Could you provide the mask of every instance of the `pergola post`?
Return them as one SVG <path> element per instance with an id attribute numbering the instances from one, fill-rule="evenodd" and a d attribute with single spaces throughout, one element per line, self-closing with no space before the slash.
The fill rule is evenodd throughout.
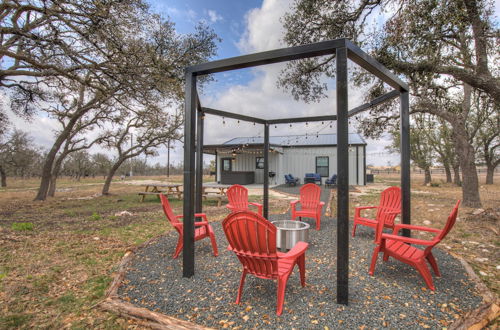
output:
<path id="1" fill-rule="evenodd" d="M 349 263 L 349 183 L 348 140 L 348 86 L 347 77 L 348 73 L 347 64 L 347 48 L 336 48 L 336 92 L 337 114 L 337 170 L 338 174 L 337 179 L 337 275 L 337 303 L 348 305 L 348 285 Z"/>
<path id="2" fill-rule="evenodd" d="M 195 213 L 202 213 L 202 203 L 203 181 L 203 146 L 204 124 L 204 114 L 199 108 L 197 112 L 197 116 L 196 153 L 196 174 L 195 205 Z"/>
<path id="3" fill-rule="evenodd" d="M 264 218 L 268 219 L 268 213 L 269 205 L 268 201 L 269 193 L 269 151 L 270 147 L 269 140 L 269 124 L 265 122 L 264 127 L 264 169 L 263 173 L 264 177 L 263 198 L 263 214 Z"/>
<path id="4" fill-rule="evenodd" d="M 183 238 L 184 242 L 183 249 L 183 277 L 191 277 L 194 273 L 194 192 L 195 170 L 195 147 L 196 91 L 196 76 L 187 70 L 185 79 L 186 83 L 185 100 L 185 118 L 184 141 L 184 182 L 183 225 Z"/>
<path id="5" fill-rule="evenodd" d="M 409 118 L 409 91 L 405 91 L 400 93 L 400 138 L 401 160 L 401 179 L 402 201 L 402 209 L 401 215 L 403 224 L 409 224 L 411 223 L 410 184 L 410 142 L 409 137 L 410 133 Z M 403 229 L 403 235 L 409 237 L 410 237 L 410 229 Z"/>

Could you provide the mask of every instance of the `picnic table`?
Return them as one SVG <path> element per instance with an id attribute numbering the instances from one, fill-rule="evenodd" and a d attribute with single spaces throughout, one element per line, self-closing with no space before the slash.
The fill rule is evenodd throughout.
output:
<path id="1" fill-rule="evenodd" d="M 205 199 L 209 196 L 215 197 L 218 201 L 218 207 L 220 207 L 222 203 L 222 199 L 225 195 L 226 197 L 227 189 L 232 185 L 218 184 L 207 184 L 202 186 L 202 197 Z"/>
<path id="2" fill-rule="evenodd" d="M 138 195 L 141 196 L 141 201 L 142 203 L 147 195 L 156 195 L 159 199 L 159 194 L 162 193 L 167 196 L 172 195 L 177 195 L 178 199 L 182 199 L 182 193 L 180 190 L 181 184 L 161 183 L 144 183 L 145 188 L 144 192 L 139 192 Z"/>

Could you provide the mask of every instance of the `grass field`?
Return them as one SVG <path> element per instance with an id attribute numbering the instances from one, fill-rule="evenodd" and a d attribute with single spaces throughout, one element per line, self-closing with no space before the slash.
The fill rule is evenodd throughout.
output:
<path id="1" fill-rule="evenodd" d="M 86 328 L 90 327 L 109 328 L 135 327 L 133 322 L 100 310 L 95 306 L 102 300 L 116 266 L 126 249 L 171 229 L 161 211 L 159 201 L 153 196 L 148 196 L 142 204 L 136 194 L 144 188 L 117 181 L 113 183 L 110 196 L 99 196 L 103 180 L 98 177 L 77 182 L 67 179 L 60 180 L 56 197 L 43 202 L 34 202 L 38 180 L 10 180 L 8 189 L 0 189 L 0 328 Z M 460 255 L 469 261 L 491 289 L 498 293 L 499 259 L 498 219 L 470 215 L 473 210 L 461 208 L 457 225 L 440 247 Z M 462 196 L 460 188 L 442 183 L 435 187 L 420 186 L 421 178 L 415 177 L 412 190 L 412 223 L 419 224 L 430 221 L 430 226 L 441 228 L 456 200 Z M 377 203 L 380 189 L 387 185 L 398 184 L 397 176 L 376 176 L 376 183 L 367 187 L 363 194 L 351 197 L 351 206 Z M 496 208 L 497 212 L 500 205 L 500 184 L 480 186 L 484 208 Z M 204 210 L 211 221 L 221 220 L 227 213 L 224 207 L 217 208 L 215 200 L 206 200 L 204 204 Z M 272 199 L 269 204 L 273 213 L 284 212 L 288 207 L 288 200 Z M 171 202 L 176 213 L 181 214 L 182 202 L 172 197 Z M 182 177 L 171 177 L 170 182 L 182 182 Z M 118 215 L 123 211 L 129 211 L 131 215 Z M 133 180 L 166 178 L 138 178 Z M 222 236 L 219 245 L 223 246 Z"/>

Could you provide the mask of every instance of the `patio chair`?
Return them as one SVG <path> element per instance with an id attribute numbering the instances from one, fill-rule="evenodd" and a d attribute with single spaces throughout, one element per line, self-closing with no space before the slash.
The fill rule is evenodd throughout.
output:
<path id="1" fill-rule="evenodd" d="M 314 173 L 306 173 L 304 179 L 304 183 L 314 183 L 319 182 L 319 185 L 321 185 L 322 181 L 320 174 Z"/>
<path id="2" fill-rule="evenodd" d="M 167 218 L 171 225 L 175 228 L 179 235 L 178 241 L 173 257 L 174 259 L 178 257 L 183 247 L 183 223 L 178 220 L 184 216 L 179 214 L 178 216 L 174 214 L 166 196 L 162 194 L 159 194 L 163 210 Z M 200 217 L 204 220 L 200 222 L 195 222 L 195 229 L 194 240 L 197 241 L 207 237 L 209 237 L 211 241 L 214 256 L 218 256 L 218 251 L 214 233 L 212 228 L 208 221 L 205 213 L 195 213 L 195 217 Z"/>
<path id="3" fill-rule="evenodd" d="M 438 229 L 412 225 L 402 224 L 395 225 L 392 234 L 383 233 L 383 223 L 379 222 L 376 229 L 376 235 L 375 240 L 376 246 L 373 253 L 369 274 L 373 276 L 377 259 L 380 252 L 384 253 L 383 261 L 387 261 L 389 257 L 393 257 L 417 269 L 423 278 L 428 288 L 434 291 L 435 289 L 430 271 L 426 263 L 427 260 L 432 268 L 436 276 L 440 277 L 441 275 L 438 268 L 437 263 L 432 253 L 432 248 L 445 238 L 455 223 L 456 221 L 460 199 L 456 204 L 448 218 L 443 230 Z M 397 235 L 401 229 L 408 229 L 436 233 L 433 239 L 427 240 L 411 238 Z M 413 245 L 421 245 L 426 246 L 425 250 L 419 249 Z"/>
<path id="4" fill-rule="evenodd" d="M 285 177 L 285 183 L 291 186 L 293 185 L 294 187 L 299 182 L 299 178 L 296 178 L 294 177 L 290 174 L 286 174 Z"/>
<path id="5" fill-rule="evenodd" d="M 249 210 L 249 206 L 252 205 L 257 207 L 257 213 L 262 215 L 262 204 L 252 202 L 248 202 L 248 189 L 240 185 L 236 184 L 228 189 L 226 194 L 229 202 L 226 206 L 232 212 Z"/>
<path id="6" fill-rule="evenodd" d="M 325 186 L 336 185 L 337 178 L 337 174 L 333 174 L 331 178 L 327 179 L 326 178 L 325 185 Z"/>
<path id="7" fill-rule="evenodd" d="M 236 305 L 240 303 L 245 279 L 247 274 L 252 274 L 260 278 L 277 280 L 277 300 L 276 315 L 282 315 L 286 285 L 295 265 L 299 267 L 301 286 L 305 287 L 305 253 L 309 243 L 299 242 L 287 253 L 278 252 L 276 246 L 276 234 L 277 228 L 270 222 L 261 216 L 255 213 L 247 211 L 240 212 L 232 213 L 225 218 L 222 224 L 225 234 L 229 243 L 228 249 L 234 252 L 241 263 L 243 267 L 236 301 Z"/>
<path id="8" fill-rule="evenodd" d="M 325 204 L 324 202 L 320 201 L 321 189 L 320 187 L 313 183 L 308 183 L 300 188 L 300 200 L 292 201 L 291 204 L 291 214 L 292 220 L 295 220 L 298 216 L 300 221 L 302 217 L 315 218 L 316 222 L 316 230 L 320 230 L 320 224 L 322 212 L 322 209 Z M 297 204 L 300 204 L 301 208 L 297 210 Z"/>
<path id="9" fill-rule="evenodd" d="M 380 201 L 378 206 L 370 206 L 356 207 L 355 209 L 353 229 L 352 236 L 355 237 L 357 225 L 362 225 L 375 228 L 381 220 L 385 227 L 390 228 L 394 228 L 394 221 L 396 217 L 401 211 L 401 188 L 393 186 L 386 189 L 381 194 Z M 377 211 L 375 219 L 366 218 L 361 216 L 361 210 L 377 209 Z"/>

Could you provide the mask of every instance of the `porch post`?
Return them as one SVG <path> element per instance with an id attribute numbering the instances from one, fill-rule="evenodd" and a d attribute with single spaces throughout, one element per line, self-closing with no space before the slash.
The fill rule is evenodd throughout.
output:
<path id="1" fill-rule="evenodd" d="M 410 185 L 410 148 L 409 131 L 410 127 L 409 120 L 409 92 L 405 91 L 400 94 L 400 137 L 401 159 L 401 179 L 402 201 L 402 206 L 401 215 L 403 224 L 411 224 Z M 409 237 L 410 237 L 410 230 L 406 229 L 403 229 L 403 235 Z"/>
<path id="2" fill-rule="evenodd" d="M 195 170 L 195 122 L 196 116 L 195 112 L 196 102 L 196 78 L 192 73 L 187 71 L 185 77 L 186 81 L 185 98 L 184 151 L 184 182 L 183 227 L 183 277 L 190 277 L 194 275 L 194 192 Z"/>
<path id="3" fill-rule="evenodd" d="M 348 90 L 347 77 L 348 73 L 347 64 L 347 48 L 336 48 L 336 91 L 337 113 L 337 169 L 338 173 L 337 182 L 337 283 L 337 303 L 347 305 L 348 303 L 348 285 L 349 263 L 349 179 L 348 144 Z"/>
<path id="4" fill-rule="evenodd" d="M 203 173 L 203 146 L 204 124 L 204 113 L 198 108 L 197 115 L 197 128 L 196 159 L 196 186 L 195 193 L 196 191 L 195 200 L 195 213 L 202 213 L 202 197 Z"/>
<path id="5" fill-rule="evenodd" d="M 269 142 L 269 124 L 265 122 L 264 127 L 264 174 L 263 172 L 264 177 L 264 181 L 263 202 L 263 214 L 264 218 L 268 219 L 268 208 L 269 204 L 268 202 L 269 196 L 268 192 L 269 188 L 269 147 L 270 149 Z"/>

